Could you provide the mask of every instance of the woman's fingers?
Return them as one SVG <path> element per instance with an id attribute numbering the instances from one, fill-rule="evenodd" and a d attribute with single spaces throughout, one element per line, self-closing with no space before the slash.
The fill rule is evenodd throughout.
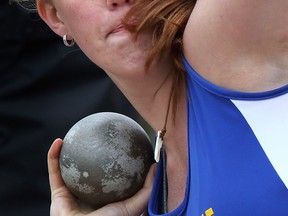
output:
<path id="1" fill-rule="evenodd" d="M 153 185 L 155 173 L 156 171 L 156 164 L 153 164 L 150 168 L 149 172 L 148 173 L 144 184 L 142 189 L 136 193 L 136 195 L 127 200 L 124 201 L 124 203 L 129 214 L 130 215 L 139 215 L 144 212 L 145 212 L 148 206 L 148 204 Z"/>
<path id="2" fill-rule="evenodd" d="M 121 202 L 110 204 L 98 210 L 99 215 L 107 215 L 108 211 L 110 216 L 138 216 L 145 212 L 147 208 L 148 204 L 148 203 L 152 189 L 155 174 L 156 164 L 153 164 L 150 169 L 147 175 L 143 188 L 138 191 L 134 196 L 128 199 Z"/>

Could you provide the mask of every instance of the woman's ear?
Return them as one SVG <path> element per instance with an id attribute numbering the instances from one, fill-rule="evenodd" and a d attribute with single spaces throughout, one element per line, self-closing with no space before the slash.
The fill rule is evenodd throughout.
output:
<path id="1" fill-rule="evenodd" d="M 64 23 L 59 17 L 57 13 L 57 9 L 55 7 L 52 3 L 52 2 L 45 0 L 38 0 L 37 3 L 38 14 L 49 27 L 57 34 L 62 37 L 63 35 L 67 33 L 67 31 L 66 27 Z"/>

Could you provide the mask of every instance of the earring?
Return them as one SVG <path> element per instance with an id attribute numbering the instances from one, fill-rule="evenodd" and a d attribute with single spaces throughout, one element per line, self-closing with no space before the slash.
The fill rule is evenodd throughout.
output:
<path id="1" fill-rule="evenodd" d="M 75 40 L 74 39 L 68 40 L 67 39 L 67 35 L 66 33 L 63 37 L 63 41 L 64 43 L 67 47 L 71 47 L 75 44 Z"/>

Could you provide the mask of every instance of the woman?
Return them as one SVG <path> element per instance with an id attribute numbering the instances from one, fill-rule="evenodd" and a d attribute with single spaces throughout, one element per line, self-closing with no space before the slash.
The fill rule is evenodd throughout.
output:
<path id="1" fill-rule="evenodd" d="M 75 40 L 80 47 L 93 62 L 102 67 L 139 112 L 156 131 L 167 129 L 164 140 L 167 157 L 167 172 L 162 169 L 163 157 L 157 170 L 152 191 L 153 171 L 152 167 L 143 188 L 133 197 L 123 202 L 109 205 L 95 211 L 78 206 L 76 201 L 67 190 L 60 178 L 58 164 L 58 157 L 62 142 L 58 138 L 53 144 L 48 155 L 48 159 L 52 197 L 51 213 L 55 215 L 80 215 L 80 213 L 92 215 L 138 215 L 145 210 L 152 189 L 148 210 L 150 215 L 157 215 L 168 211 L 167 215 L 222 215 L 226 216 L 237 215 L 282 215 L 288 213 L 288 173 L 285 166 L 288 162 L 286 155 L 288 137 L 284 127 L 288 119 L 288 12 L 288 1 L 248 0 L 226 0 L 216 1 L 198 0 L 196 3 L 190 0 L 156 0 L 152 1 L 142 0 L 68 0 L 38 0 L 38 11 L 43 20 L 60 36 L 67 35 L 66 39 Z M 168 181 L 168 193 L 167 204 L 162 209 L 163 187 L 161 179 L 166 173 Z M 129 10 L 128 16 L 122 21 Z"/>

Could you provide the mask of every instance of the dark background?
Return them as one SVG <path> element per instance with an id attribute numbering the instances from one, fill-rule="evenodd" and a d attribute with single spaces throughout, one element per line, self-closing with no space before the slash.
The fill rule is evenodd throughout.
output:
<path id="1" fill-rule="evenodd" d="M 0 0 L 0 113 L 0 215 L 14 216 L 42 216 L 49 215 L 50 201 L 50 193 L 47 168 L 47 152 L 54 139 L 58 137 L 63 138 L 72 125 L 82 118 L 92 113 L 104 111 L 112 111 L 122 113 L 133 118 L 138 118 L 137 114 L 117 88 L 105 74 L 105 73 L 87 59 L 77 46 L 70 48 L 65 47 L 61 38 L 54 34 L 35 13 L 28 13 L 15 5 L 9 5 L 7 0 Z"/>

